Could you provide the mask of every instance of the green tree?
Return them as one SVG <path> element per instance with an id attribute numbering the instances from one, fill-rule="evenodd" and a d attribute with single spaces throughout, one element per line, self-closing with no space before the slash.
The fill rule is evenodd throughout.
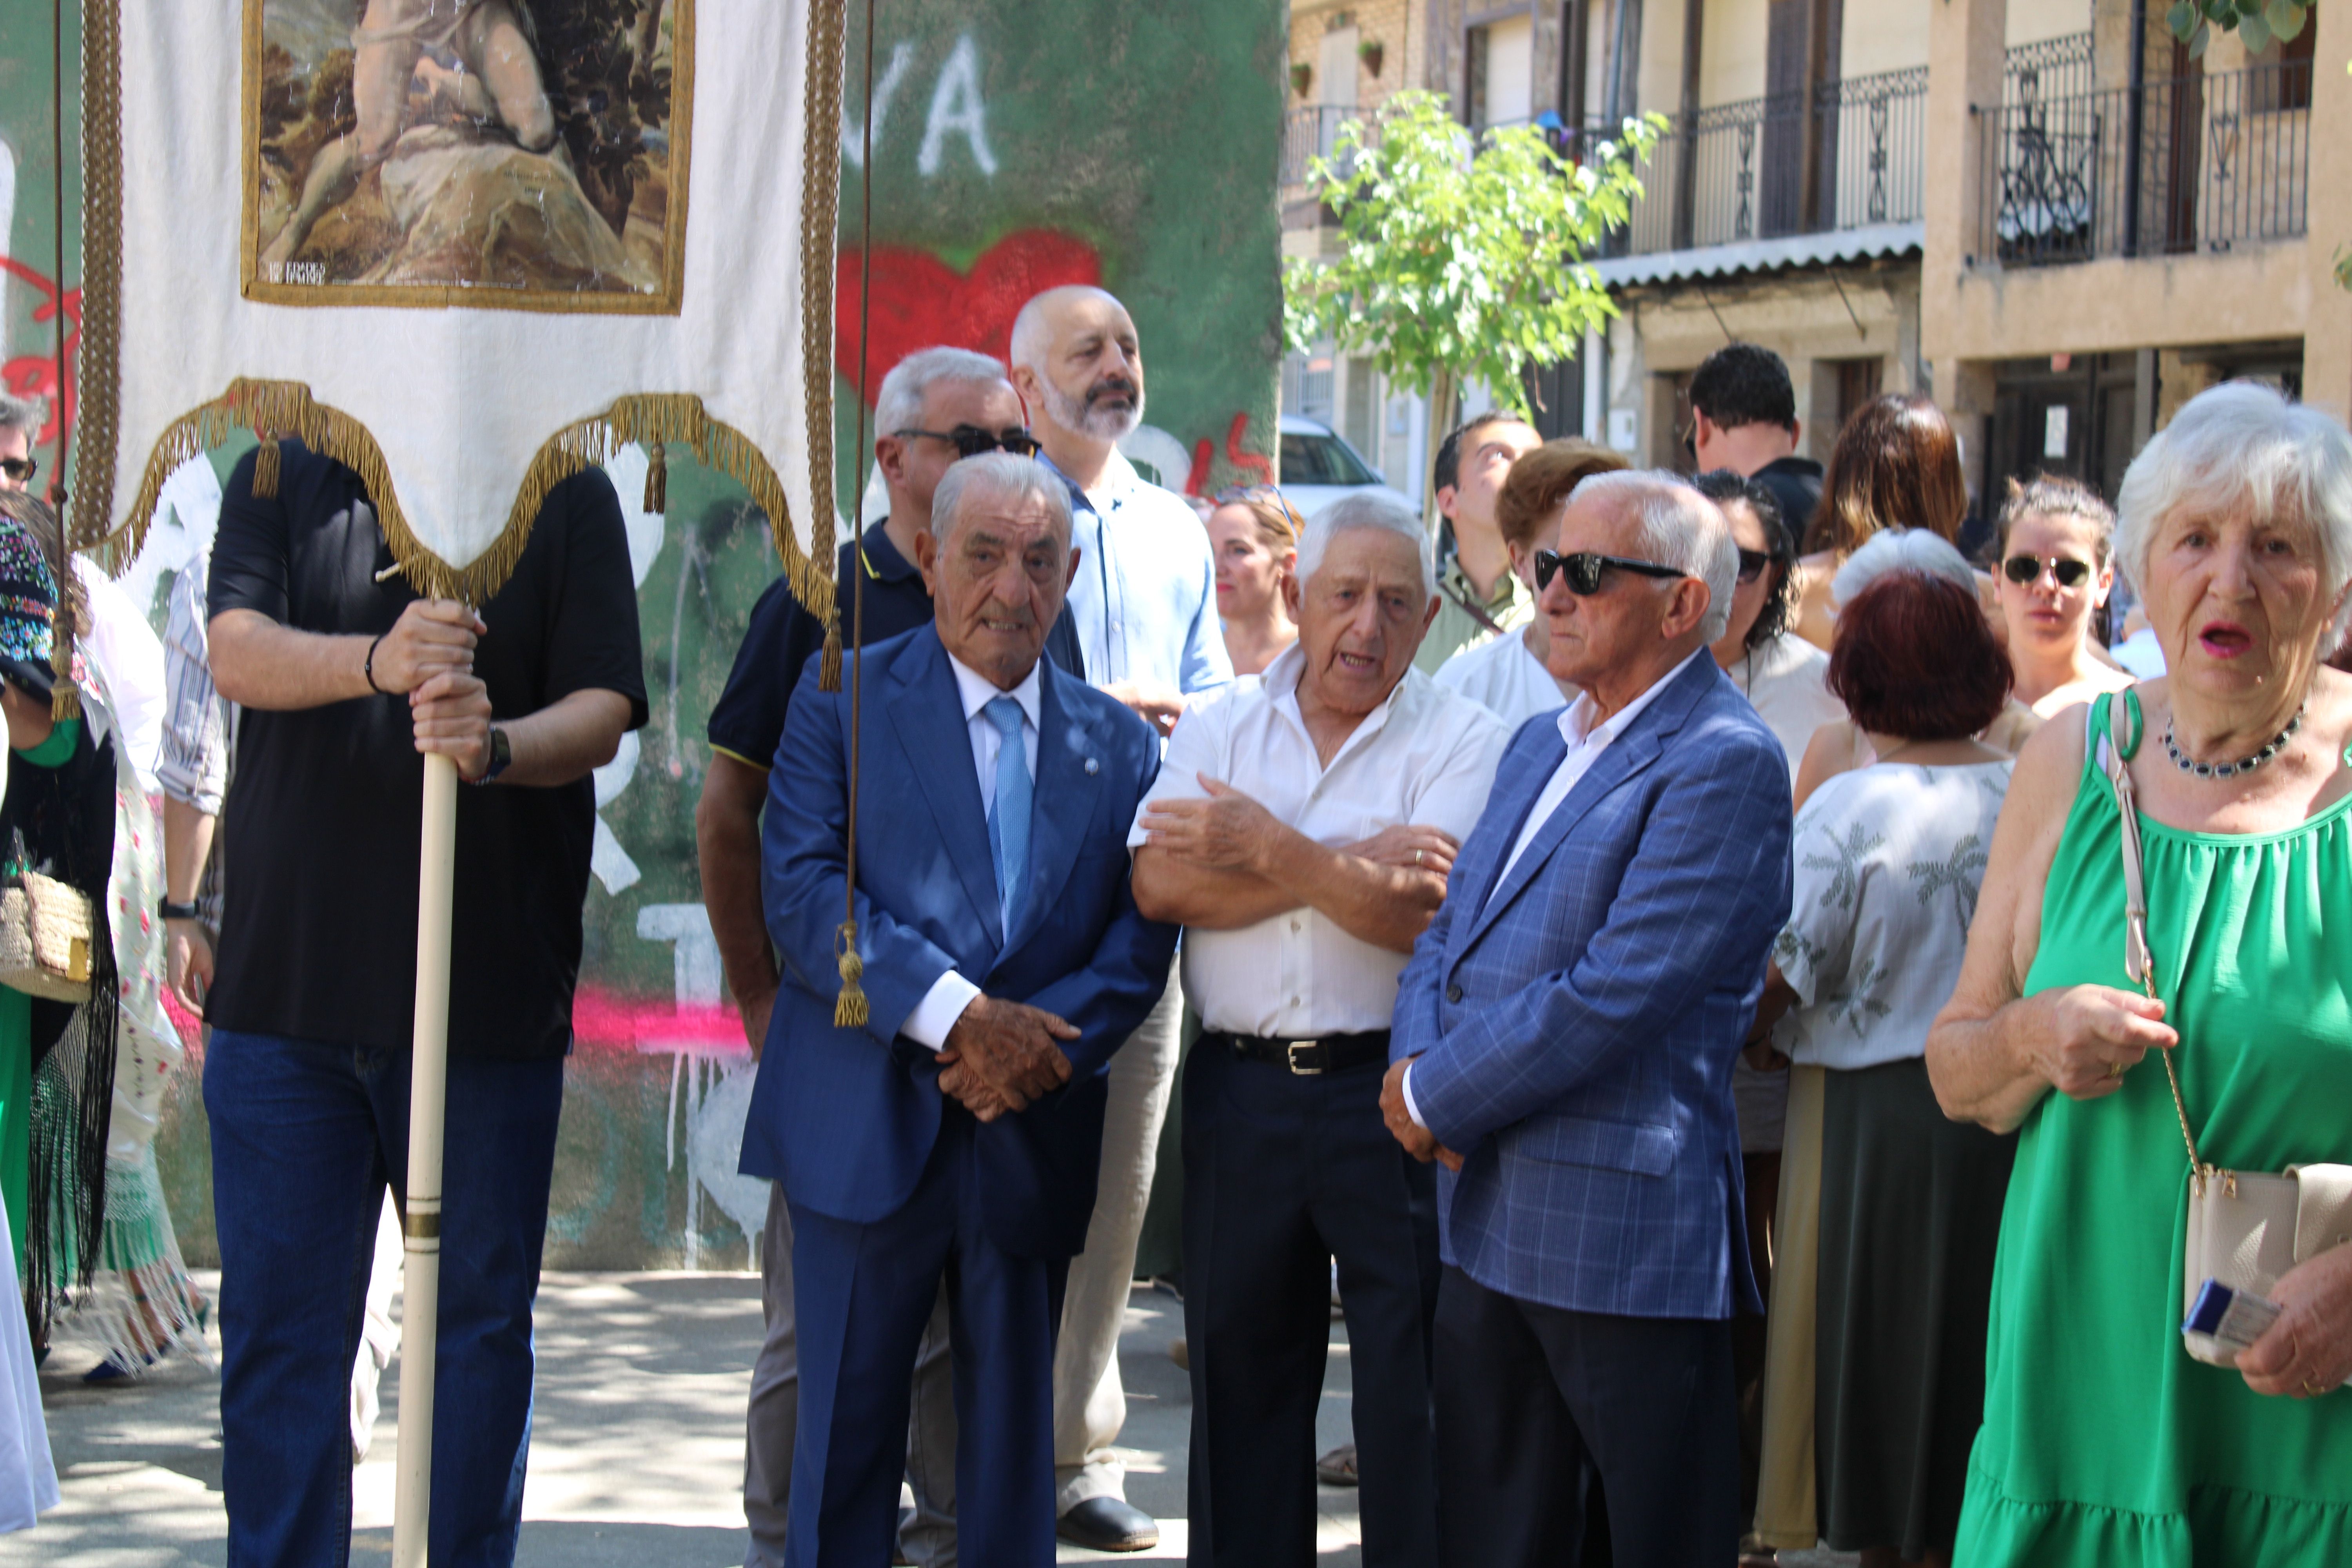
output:
<path id="1" fill-rule="evenodd" d="M 1315 161 L 1308 183 L 1338 218 L 1340 244 L 1333 256 L 1293 258 L 1285 270 L 1285 331 L 1290 346 L 1303 351 L 1327 336 L 1343 353 L 1363 355 L 1397 387 L 1430 397 L 1432 437 L 1451 427 L 1463 381 L 1481 380 L 1522 417 L 1528 414 L 1523 374 L 1528 366 L 1573 359 L 1588 330 L 1618 312 L 1584 259 L 1627 217 L 1643 190 L 1633 167 L 1665 126 L 1662 117 L 1625 121 L 1622 141 L 1600 143 L 1580 165 L 1568 162 L 1536 126 L 1500 129 L 1472 136 L 1436 94 L 1412 90 L 1390 98 L 1370 124 L 1352 120 L 1341 124 L 1332 155 Z M 1424 511 L 1434 515 L 1424 481 Z"/>
<path id="2" fill-rule="evenodd" d="M 2167 22 L 2173 34 L 2189 47 L 2192 57 L 2202 57 L 2214 29 L 2238 32 L 2248 50 L 2260 50 L 2274 39 L 2293 40 L 2307 24 L 2313 0 L 2176 0 L 2168 12 Z"/>

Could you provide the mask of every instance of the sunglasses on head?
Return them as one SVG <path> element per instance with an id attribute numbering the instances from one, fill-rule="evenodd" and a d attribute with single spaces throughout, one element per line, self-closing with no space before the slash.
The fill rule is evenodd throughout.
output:
<path id="1" fill-rule="evenodd" d="M 947 433 L 917 428 L 901 429 L 891 433 L 898 438 L 924 437 L 946 442 L 955 447 L 961 458 L 969 458 L 1001 450 L 1023 457 L 1034 456 L 1039 450 L 1039 443 L 1026 428 L 1016 426 L 992 432 L 967 424 L 959 424 Z"/>
<path id="2" fill-rule="evenodd" d="M 2022 552 L 2009 557 L 2003 563 L 2003 573 L 2011 582 L 2020 584 L 2031 584 L 2039 579 L 2046 563 L 2061 589 L 2079 588 L 2090 578 L 2093 569 L 2089 563 L 2077 559 L 2059 557 L 2043 558 Z"/>
<path id="3" fill-rule="evenodd" d="M 38 469 L 38 460 L 30 457 L 19 458 L 0 458 L 0 474 L 5 474 L 7 479 L 19 484 L 28 484 Z"/>
<path id="4" fill-rule="evenodd" d="M 1599 592 L 1606 571 L 1613 569 L 1658 579 L 1680 579 L 1687 574 L 1681 570 L 1653 562 L 1591 552 L 1579 552 L 1564 555 L 1547 550 L 1538 550 L 1532 557 L 1538 592 L 1547 590 L 1554 574 L 1564 571 L 1568 590 L 1579 596 L 1588 596 Z"/>

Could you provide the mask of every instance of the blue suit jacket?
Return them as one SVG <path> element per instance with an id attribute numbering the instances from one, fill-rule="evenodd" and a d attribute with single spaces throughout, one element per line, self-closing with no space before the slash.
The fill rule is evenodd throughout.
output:
<path id="1" fill-rule="evenodd" d="M 1410 1079 L 1415 1106 L 1439 1140 L 1465 1157 L 1463 1173 L 1440 1183 L 1444 1255 L 1483 1284 L 1513 1297 L 1576 1310 L 1632 1316 L 1719 1319 L 1760 1307 L 1744 1242 L 1739 1143 L 1729 1079 L 1761 989 L 1767 952 L 1790 913 L 1791 814 L 1785 754 L 1753 709 L 1704 652 L 1601 754 L 1497 886 L 1500 868 L 1566 749 L 1553 715 L 1528 721 L 1507 751 L 1483 816 L 1461 849 L 1445 900 L 1401 979 L 1391 1058 L 1422 1057 Z"/>
<path id="2" fill-rule="evenodd" d="M 943 1109 L 935 1056 L 898 1031 L 938 977 L 952 967 L 992 996 L 1032 1003 L 1076 1025 L 1072 1080 L 1026 1110 L 978 1128 L 977 1157 L 990 1237 L 1014 1256 L 1066 1258 L 1081 1251 L 1095 1200 L 1108 1059 L 1154 1005 L 1166 982 L 1178 931 L 1139 916 L 1132 900 L 1126 837 L 1159 763 L 1156 738 L 1139 717 L 1048 663 L 1044 666 L 1030 881 L 1010 934 L 1003 930 L 990 844 L 968 731 L 951 668 L 935 628 L 928 626 L 866 649 L 858 807 L 857 934 L 872 1023 L 860 1030 L 835 1027 L 835 933 L 842 920 L 850 713 L 848 694 L 818 691 L 814 658 L 791 703 L 763 816 L 762 882 L 766 921 L 784 970 L 749 1111 L 740 1170 L 781 1181 L 793 1202 L 845 1221 L 872 1224 L 895 1213 L 911 1195 L 937 1138 Z"/>

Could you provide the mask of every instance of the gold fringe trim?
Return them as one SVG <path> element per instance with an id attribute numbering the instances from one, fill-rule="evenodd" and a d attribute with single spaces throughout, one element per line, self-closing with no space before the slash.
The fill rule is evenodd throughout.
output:
<path id="1" fill-rule="evenodd" d="M 150 458 L 125 524 L 103 542 L 120 560 L 136 559 L 169 475 L 194 456 L 224 443 L 238 428 L 299 438 L 311 450 L 342 463 L 358 473 L 399 571 L 420 595 L 483 604 L 502 587 L 521 557 L 538 512 L 553 488 L 634 442 L 657 452 L 662 443 L 686 444 L 701 463 L 730 477 L 767 515 L 793 594 L 814 616 L 829 621 L 835 616 L 830 555 L 814 558 L 799 547 L 782 482 L 757 447 L 736 428 L 708 416 L 698 397 L 689 394 L 651 394 L 623 396 L 604 413 L 563 428 L 541 447 L 525 473 L 501 534 L 484 553 L 462 568 L 453 567 L 427 549 L 408 526 L 382 450 L 362 424 L 341 411 L 316 402 L 303 383 L 239 379 L 219 398 L 201 405 L 165 427 Z M 259 494 L 264 463 L 275 469 L 276 443 L 267 441 L 257 459 L 256 489 Z"/>
<path id="2" fill-rule="evenodd" d="M 281 447 L 276 437 L 265 435 L 256 453 L 256 464 L 251 492 L 258 499 L 272 499 L 278 494 L 281 473 Z"/>
<path id="3" fill-rule="evenodd" d="M 862 989 L 863 962 L 856 947 L 856 924 L 854 920 L 842 922 L 837 931 L 837 965 L 842 983 L 836 1004 L 835 1026 L 841 1028 L 866 1027 L 871 1019 L 869 1003 Z"/>
<path id="4" fill-rule="evenodd" d="M 843 648 L 838 615 L 828 624 L 823 647 L 820 667 L 820 691 L 837 692 L 841 689 L 843 666 Z"/>
<path id="5" fill-rule="evenodd" d="M 648 466 L 644 491 L 642 510 L 647 513 L 667 515 L 667 463 L 665 444 L 658 440 L 647 445 Z"/>

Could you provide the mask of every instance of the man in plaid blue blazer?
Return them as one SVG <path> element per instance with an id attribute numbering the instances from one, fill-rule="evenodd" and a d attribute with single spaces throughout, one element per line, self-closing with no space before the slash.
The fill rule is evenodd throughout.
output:
<path id="1" fill-rule="evenodd" d="M 1761 1310 L 1746 1247 L 1731 1071 L 1761 990 L 1767 950 L 1789 914 L 1790 818 L 1785 759 L 1772 735 L 1706 652 L 1725 625 L 1739 560 L 1722 514 L 1672 474 L 1629 473 L 1588 479 L 1566 507 L 1556 548 L 1535 557 L 1553 674 L 1583 689 L 1566 710 L 1529 721 L 1512 741 L 1480 821 L 1462 847 L 1444 904 L 1401 978 L 1382 1114 L 1405 1148 L 1448 1168 L 1439 1191 L 1443 1272 L 1435 1336 L 1442 1563 L 1486 1567 L 1574 1559 L 1597 1481 L 1616 1568 L 1732 1563 L 1738 1548 L 1738 1460 L 1729 1321 L 1735 1311 Z"/>

